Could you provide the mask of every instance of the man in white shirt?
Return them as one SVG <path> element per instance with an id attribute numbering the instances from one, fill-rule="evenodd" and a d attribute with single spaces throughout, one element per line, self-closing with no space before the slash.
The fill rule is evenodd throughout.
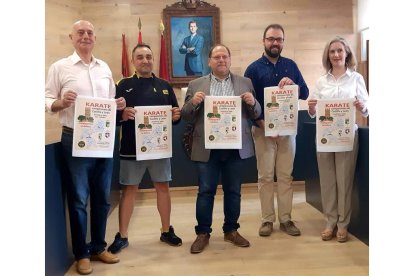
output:
<path id="1" fill-rule="evenodd" d="M 105 263 L 119 263 L 119 258 L 105 250 L 106 244 L 105 237 L 107 217 L 110 207 L 109 200 L 112 176 L 113 158 L 96 158 L 72 157 L 74 110 L 75 99 L 78 95 L 101 98 L 115 98 L 115 88 L 111 71 L 105 62 L 94 57 L 92 53 L 96 39 L 93 25 L 87 21 L 81 20 L 74 23 L 72 31 L 69 35 L 75 50 L 71 56 L 61 59 L 50 66 L 45 87 L 45 105 L 48 112 L 59 112 L 59 118 L 63 127 L 61 140 L 63 156 L 71 178 L 67 188 L 67 199 L 71 226 L 72 248 L 77 264 L 77 272 L 83 275 L 89 274 L 93 271 L 90 262 L 91 256 Z M 87 206 L 89 197 L 91 204 L 90 210 L 91 234 L 91 243 L 86 243 L 87 223 Z M 117 110 L 123 110 L 125 106 L 125 101 L 122 97 L 116 100 Z"/>

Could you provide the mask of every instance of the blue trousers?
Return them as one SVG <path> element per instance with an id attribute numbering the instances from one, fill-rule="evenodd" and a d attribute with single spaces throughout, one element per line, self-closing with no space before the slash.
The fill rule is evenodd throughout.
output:
<path id="1" fill-rule="evenodd" d="M 105 250 L 106 245 L 105 238 L 107 218 L 110 207 L 110 193 L 112 176 L 113 162 L 113 158 L 96 158 L 72 157 L 72 145 L 73 135 L 68 133 L 63 132 L 61 141 L 62 145 L 64 159 L 70 174 L 70 181 L 68 181 L 67 194 L 67 200 L 69 212 L 72 241 L 72 249 L 76 260 L 90 257 L 91 254 L 97 254 Z M 90 209 L 91 241 L 89 245 L 86 241 L 87 227 L 87 205 L 90 196 Z"/>
<path id="2" fill-rule="evenodd" d="M 196 217 L 198 225 L 195 228 L 196 234 L 203 233 L 212 233 L 212 215 L 217 187 L 221 176 L 223 192 L 224 192 L 224 217 L 223 232 L 226 233 L 236 230 L 240 227 L 238 220 L 240 215 L 241 199 L 241 173 L 243 160 L 239 156 L 238 150 L 211 150 L 209 162 L 196 162 L 198 174 L 199 189 L 196 204 Z"/>

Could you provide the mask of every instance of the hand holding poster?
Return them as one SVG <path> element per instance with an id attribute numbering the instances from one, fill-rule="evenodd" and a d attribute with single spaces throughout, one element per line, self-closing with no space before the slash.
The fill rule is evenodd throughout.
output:
<path id="1" fill-rule="evenodd" d="M 204 111 L 205 145 L 206 149 L 241 149 L 242 145 L 241 134 L 241 100 L 240 96 L 206 96 L 205 99 Z"/>
<path id="2" fill-rule="evenodd" d="M 138 106 L 134 107 L 136 111 L 135 116 L 136 153 L 136 160 L 148 160 L 166 158 L 172 157 L 172 111 L 171 113 L 172 105 L 166 106 Z"/>
<path id="3" fill-rule="evenodd" d="M 318 100 L 316 107 L 316 122 L 317 152 L 337 152 L 350 151 L 353 149 L 355 120 L 355 107 L 353 104 L 354 99 L 336 99 L 332 100 Z"/>
<path id="4" fill-rule="evenodd" d="M 74 123 L 73 142 L 73 151 L 72 155 L 75 157 L 97 157 L 112 158 L 113 154 L 115 133 L 116 107 L 115 99 L 94 98 L 92 97 L 77 96 L 75 103 Z"/>
<path id="5" fill-rule="evenodd" d="M 298 85 L 287 85 L 282 88 L 277 86 L 264 88 L 264 108 L 265 136 L 274 136 L 297 135 L 298 106 Z"/>

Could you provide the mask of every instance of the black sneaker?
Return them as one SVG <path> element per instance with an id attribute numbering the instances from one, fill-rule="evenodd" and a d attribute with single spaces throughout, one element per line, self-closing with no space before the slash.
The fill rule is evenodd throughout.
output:
<path id="1" fill-rule="evenodd" d="M 175 235 L 174 230 L 174 229 L 171 225 L 168 232 L 165 232 L 161 233 L 160 240 L 161 241 L 166 243 L 172 246 L 181 246 L 182 244 L 182 239 Z"/>
<path id="2" fill-rule="evenodd" d="M 108 247 L 107 251 L 111 252 L 111 253 L 115 254 L 119 252 L 124 248 L 125 248 L 129 245 L 128 238 L 121 238 L 121 236 L 119 232 L 118 232 L 115 237 L 114 242 Z"/>

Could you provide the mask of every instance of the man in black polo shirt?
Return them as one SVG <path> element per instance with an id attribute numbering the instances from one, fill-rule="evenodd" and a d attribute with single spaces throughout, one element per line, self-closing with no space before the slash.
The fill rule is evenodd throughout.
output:
<path id="1" fill-rule="evenodd" d="M 135 74 L 118 82 L 116 90 L 116 97 L 124 97 L 126 101 L 126 109 L 118 114 L 117 118 L 122 126 L 120 157 L 120 183 L 123 187 L 119 208 L 119 232 L 116 234 L 115 239 L 108 249 L 111 252 L 118 252 L 128 246 L 128 227 L 134 207 L 135 196 L 139 185 L 146 170 L 148 169 L 155 188 L 157 193 L 157 206 L 161 219 L 162 226 L 160 240 L 172 246 L 181 246 L 182 240 L 175 235 L 173 227 L 170 224 L 171 202 L 169 190 L 169 181 L 171 181 L 171 173 L 170 158 L 136 161 L 135 132 L 135 111 L 134 106 L 150 106 L 169 105 L 173 106 L 172 110 L 172 117 L 173 123 L 177 123 L 180 119 L 180 111 L 175 94 L 169 83 L 157 77 L 152 73 L 153 67 L 153 55 L 149 46 L 144 44 L 138 44 L 132 52 L 132 61 L 136 70 Z"/>

